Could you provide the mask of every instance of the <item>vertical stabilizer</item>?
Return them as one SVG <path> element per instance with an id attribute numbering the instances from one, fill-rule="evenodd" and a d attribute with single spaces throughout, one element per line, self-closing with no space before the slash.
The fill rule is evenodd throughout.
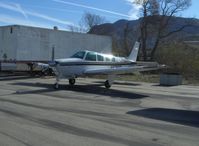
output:
<path id="1" fill-rule="evenodd" d="M 128 60 L 133 61 L 131 62 L 136 62 L 139 50 L 140 44 L 140 43 L 136 41 L 132 50 L 128 58 Z"/>

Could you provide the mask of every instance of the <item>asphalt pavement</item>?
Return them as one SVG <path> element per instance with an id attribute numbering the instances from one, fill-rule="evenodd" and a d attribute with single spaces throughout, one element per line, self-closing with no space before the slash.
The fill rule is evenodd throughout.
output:
<path id="1" fill-rule="evenodd" d="M 40 78 L 33 78 L 25 76 L 2 76 L 0 79 L 0 145 L 5 146 L 59 146 L 67 145 L 68 146 L 159 146 L 199 146 L 199 87 L 186 85 L 169 87 L 162 87 L 157 84 L 121 81 L 117 81 L 110 89 L 106 89 L 103 84 L 104 80 L 83 78 L 77 79 L 75 86 L 69 86 L 67 80 L 62 80 L 60 84 L 60 90 L 53 89 L 54 78 L 50 77 Z"/>

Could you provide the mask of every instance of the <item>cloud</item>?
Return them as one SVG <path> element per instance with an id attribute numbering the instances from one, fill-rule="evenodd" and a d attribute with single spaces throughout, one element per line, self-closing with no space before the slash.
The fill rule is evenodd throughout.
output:
<path id="1" fill-rule="evenodd" d="M 70 22 L 58 19 L 50 16 L 35 12 L 22 9 L 22 8 L 19 4 L 15 3 L 4 3 L 0 2 L 0 7 L 2 7 L 2 8 L 17 12 L 22 14 L 26 19 L 26 21 L 24 20 L 25 21 L 21 21 L 19 22 L 24 22 L 25 25 L 28 17 L 28 14 L 29 16 L 33 16 L 39 18 L 53 22 L 66 25 L 75 25 L 71 22 Z M 16 20 L 16 22 L 18 22 L 17 19 L 13 19 L 13 16 L 12 19 L 10 19 L 12 17 L 9 17 L 9 21 L 10 20 Z M 5 16 L 4 19 L 5 21 Z M 14 23 L 13 21 L 11 22 Z"/>
<path id="2" fill-rule="evenodd" d="M 131 16 L 124 14 L 113 11 L 102 9 L 90 6 L 76 3 L 63 1 L 64 0 L 51 0 L 58 3 L 67 4 L 65 5 L 70 5 L 74 6 L 79 7 L 90 9 L 102 12 L 107 13 L 114 15 L 120 16 L 128 18 Z"/>
<path id="3" fill-rule="evenodd" d="M 131 8 L 128 13 L 128 14 L 131 20 L 132 19 L 138 19 L 139 17 L 139 11 L 141 7 L 140 5 L 136 5 L 134 2 L 134 0 L 124 0 L 128 3 L 127 4 L 131 6 Z"/>

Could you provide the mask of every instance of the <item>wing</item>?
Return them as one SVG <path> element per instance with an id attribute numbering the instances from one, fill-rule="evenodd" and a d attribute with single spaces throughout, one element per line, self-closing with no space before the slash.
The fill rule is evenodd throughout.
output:
<path id="1" fill-rule="evenodd" d="M 132 73 L 138 71 L 144 71 L 155 70 L 160 69 L 160 66 L 159 65 L 153 66 L 136 65 L 135 65 L 133 66 L 117 67 L 105 69 L 90 69 L 85 71 L 84 74 L 87 75 L 93 75 L 100 74 L 104 75 L 115 74 L 121 74 Z"/>

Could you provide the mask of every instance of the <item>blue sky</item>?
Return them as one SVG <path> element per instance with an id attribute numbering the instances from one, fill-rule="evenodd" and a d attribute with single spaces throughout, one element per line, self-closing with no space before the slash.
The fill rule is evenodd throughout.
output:
<path id="1" fill-rule="evenodd" d="M 89 12 L 97 14 L 105 17 L 108 22 L 114 22 L 120 19 L 127 19 L 132 20 L 138 18 L 138 8 L 130 2 L 131 0 L 0 0 L 0 26 L 6 25 L 17 24 L 34 26 L 50 28 L 53 28 L 53 26 L 57 26 L 61 29 L 67 29 L 67 25 L 78 25 L 78 23 L 85 12 Z M 198 10 L 199 4 L 199 0 L 192 0 L 192 6 L 181 14 L 180 15 L 184 17 L 192 17 L 199 18 L 199 14 Z"/>

